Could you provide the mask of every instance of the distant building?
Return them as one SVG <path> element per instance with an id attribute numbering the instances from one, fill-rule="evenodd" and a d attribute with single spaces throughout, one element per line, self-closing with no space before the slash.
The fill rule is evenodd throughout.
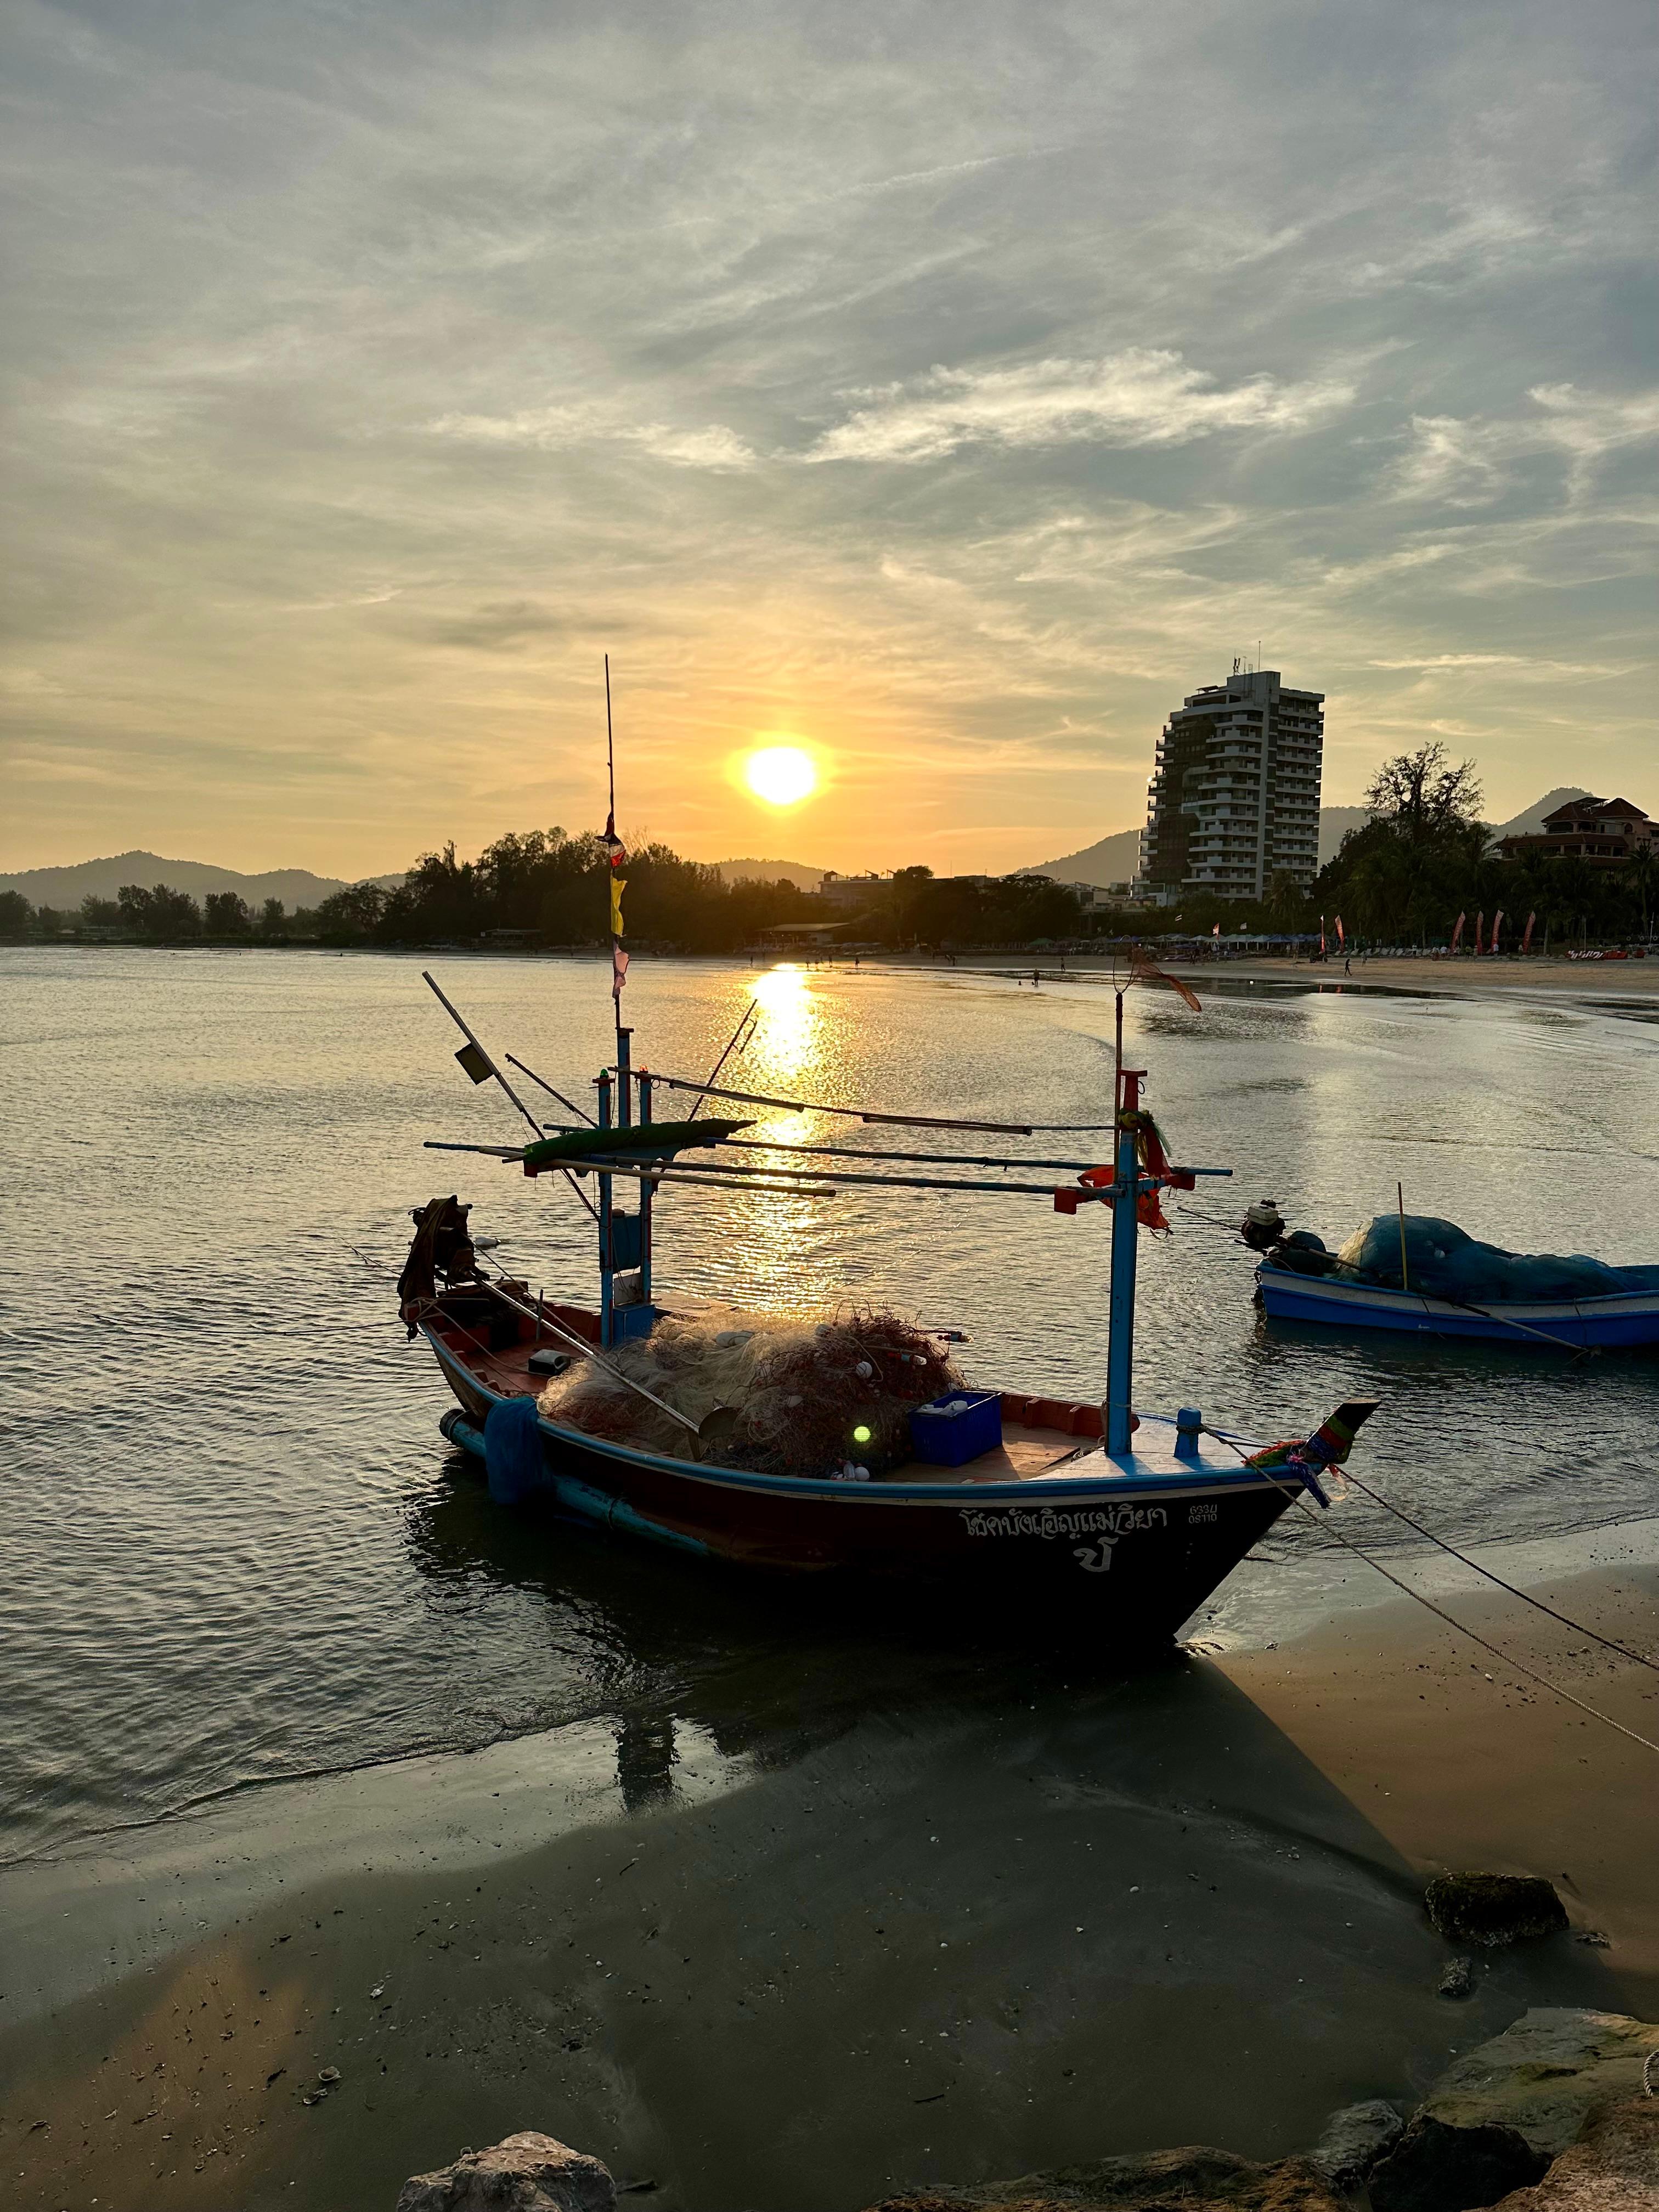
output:
<path id="1" fill-rule="evenodd" d="M 1158 744 L 1133 895 L 1139 900 L 1168 906 L 1196 891 L 1235 899 L 1261 899 L 1281 872 L 1305 890 L 1317 872 L 1324 695 L 1284 687 L 1278 671 L 1235 672 L 1225 682 L 1191 694 L 1171 715 Z"/>
<path id="2" fill-rule="evenodd" d="M 890 877 L 874 873 L 845 876 L 830 870 L 825 873 L 820 884 L 819 895 L 826 902 L 839 908 L 861 908 L 891 882 Z"/>
<path id="3" fill-rule="evenodd" d="M 1519 859 L 1575 857 L 1604 866 L 1622 866 L 1639 847 L 1652 847 L 1659 837 L 1659 823 L 1652 823 L 1644 811 L 1621 797 L 1607 799 L 1588 796 L 1569 801 L 1545 817 L 1540 832 L 1507 836 L 1499 842 L 1504 858 Z"/>

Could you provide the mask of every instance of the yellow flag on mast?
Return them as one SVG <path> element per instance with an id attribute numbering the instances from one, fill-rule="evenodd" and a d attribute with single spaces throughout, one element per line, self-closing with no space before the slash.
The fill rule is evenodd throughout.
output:
<path id="1" fill-rule="evenodd" d="M 613 874 L 610 879 L 610 913 L 611 934 L 619 937 L 625 934 L 622 909 L 622 896 L 626 887 L 626 879 Z"/>

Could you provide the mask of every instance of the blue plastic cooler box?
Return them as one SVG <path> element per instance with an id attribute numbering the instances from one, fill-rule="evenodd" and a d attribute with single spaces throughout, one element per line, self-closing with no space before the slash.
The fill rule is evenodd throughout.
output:
<path id="1" fill-rule="evenodd" d="M 908 1419 L 915 1457 L 924 1462 L 951 1467 L 959 1466 L 1000 1446 L 1002 1433 L 1000 1394 L 993 1392 L 957 1391 L 913 1408 Z"/>

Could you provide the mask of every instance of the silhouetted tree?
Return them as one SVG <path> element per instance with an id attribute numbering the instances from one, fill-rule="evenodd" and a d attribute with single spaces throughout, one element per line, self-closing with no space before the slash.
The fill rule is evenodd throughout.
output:
<path id="1" fill-rule="evenodd" d="M 228 891 L 207 894 L 204 902 L 204 919 L 206 932 L 210 936 L 224 937 L 245 934 L 250 927 L 252 917 L 248 907 L 240 895 Z"/>
<path id="2" fill-rule="evenodd" d="M 1443 745 L 1437 741 L 1411 753 L 1393 757 L 1378 769 L 1366 792 L 1366 804 L 1402 841 L 1413 845 L 1437 842 L 1448 835 L 1478 825 L 1484 795 L 1471 760 L 1452 764 Z"/>
<path id="3" fill-rule="evenodd" d="M 1376 774 L 1365 796 L 1371 819 L 1345 836 L 1340 851 L 1318 875 L 1310 901 L 1315 912 L 1341 913 L 1349 928 L 1370 939 L 1398 943 L 1449 936 L 1457 909 L 1504 902 L 1483 879 L 1492 865 L 1486 858 L 1488 832 L 1478 816 L 1482 796 L 1473 762 L 1452 763 L 1437 742 L 1387 761 Z"/>
<path id="4" fill-rule="evenodd" d="M 374 933 L 386 911 L 389 896 L 382 885 L 370 882 L 350 886 L 322 901 L 314 913 L 318 932 L 325 942 L 351 942 L 367 939 Z"/>
<path id="5" fill-rule="evenodd" d="M 169 939 L 193 937 L 200 933 L 201 914 L 195 900 L 188 893 L 160 884 L 148 890 L 137 885 L 124 885 L 119 888 L 118 902 L 122 923 L 146 936 Z"/>

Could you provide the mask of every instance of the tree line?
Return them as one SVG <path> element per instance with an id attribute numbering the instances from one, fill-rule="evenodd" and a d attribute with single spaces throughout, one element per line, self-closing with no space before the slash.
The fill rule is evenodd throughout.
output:
<path id="1" fill-rule="evenodd" d="M 291 915 L 273 898 L 256 915 L 235 893 L 210 893 L 203 902 L 169 886 L 122 886 L 115 901 L 88 896 L 74 914 L 31 909 L 19 893 L 0 894 L 0 935 L 113 934 L 147 942 L 277 943 L 306 940 L 337 947 L 507 943 L 541 946 L 596 947 L 608 941 L 610 861 L 605 845 L 595 833 L 568 834 L 557 828 L 502 836 L 471 862 L 458 860 L 453 844 L 421 856 L 398 887 L 360 883 Z M 652 842 L 629 854 L 623 866 L 626 942 L 632 946 L 697 953 L 735 951 L 781 924 L 824 919 L 823 904 L 788 880 L 726 882 L 717 867 L 684 859 L 665 843 Z M 1075 893 L 1038 876 L 993 882 L 935 880 L 927 867 L 910 867 L 870 886 L 865 906 L 848 914 L 847 934 L 884 945 L 1023 943 L 1075 939 L 1085 932 L 1084 907 Z"/>
<path id="2" fill-rule="evenodd" d="M 33 934 L 49 938 L 68 933 L 116 934 L 152 941 L 171 942 L 199 939 L 282 941 L 317 935 L 317 910 L 299 908 L 289 917 L 281 900 L 267 898 L 257 914 L 235 893 L 210 893 L 200 904 L 191 894 L 160 884 L 153 887 L 122 886 L 114 900 L 88 895 L 74 909 L 57 909 L 46 903 L 35 908 L 16 890 L 0 891 L 0 937 L 15 939 Z"/>
<path id="3" fill-rule="evenodd" d="M 1491 830 L 1480 817 L 1484 796 L 1472 762 L 1453 762 L 1437 742 L 1390 760 L 1380 769 L 1365 793 L 1370 820 L 1348 834 L 1301 903 L 1303 918 L 1342 915 L 1346 933 L 1378 944 L 1437 945 L 1448 942 L 1461 911 L 1472 934 L 1477 914 L 1505 913 L 1510 944 L 1518 945 L 1528 914 L 1535 915 L 1534 940 L 1647 939 L 1654 916 L 1659 857 L 1644 843 L 1620 866 L 1599 866 L 1577 856 L 1504 856 L 1492 847 Z"/>
<path id="4" fill-rule="evenodd" d="M 1027 945 L 1155 933 L 1310 935 L 1340 915 L 1351 939 L 1398 945 L 1446 944 L 1458 913 L 1506 911 L 1515 945 L 1529 912 L 1537 915 L 1534 941 L 1647 937 L 1659 902 L 1655 852 L 1641 847 L 1622 867 L 1597 866 L 1577 858 L 1505 859 L 1493 850 L 1474 763 L 1452 761 L 1437 742 L 1383 763 L 1365 793 L 1370 815 L 1306 889 L 1287 875 L 1276 878 L 1259 902 L 1194 894 L 1152 919 L 1145 908 L 1085 907 L 1071 888 L 1037 875 L 936 878 L 927 866 L 908 866 L 861 890 L 863 906 L 849 913 L 841 936 L 891 947 Z M 279 943 L 307 940 L 338 947 L 503 943 L 573 948 L 603 945 L 608 933 L 609 854 L 599 836 L 554 829 L 504 835 L 472 861 L 458 861 L 453 843 L 421 856 L 398 887 L 361 883 L 290 915 L 272 898 L 256 914 L 234 892 L 210 893 L 203 902 L 169 886 L 122 886 L 115 901 L 88 896 L 73 915 L 33 908 L 17 891 L 0 892 L 0 938 L 52 937 L 75 931 L 155 942 Z M 734 952 L 782 924 L 826 920 L 825 903 L 787 880 L 726 882 L 717 867 L 686 860 L 658 842 L 628 854 L 623 910 L 629 946 L 690 952 Z"/>

